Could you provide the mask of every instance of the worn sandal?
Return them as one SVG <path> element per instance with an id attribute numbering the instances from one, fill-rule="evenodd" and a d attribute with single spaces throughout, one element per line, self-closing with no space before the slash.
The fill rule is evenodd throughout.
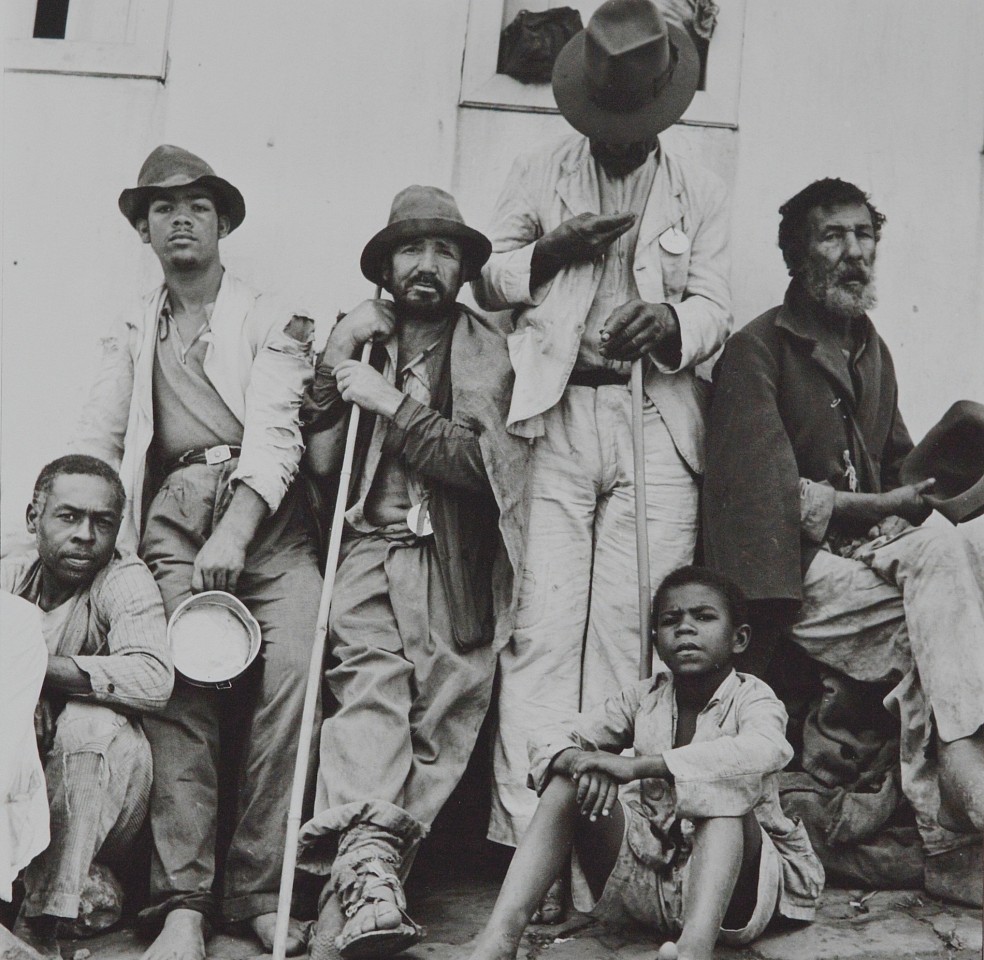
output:
<path id="1" fill-rule="evenodd" d="M 396 876 L 382 869 L 376 863 L 365 864 L 365 874 L 361 894 L 358 899 L 345 907 L 345 925 L 335 941 L 339 953 L 344 960 L 364 960 L 396 954 L 419 941 L 423 934 L 423 928 L 414 922 L 407 913 L 404 893 Z M 388 926 L 346 934 L 351 922 L 358 914 L 371 908 L 374 922 L 379 922 L 381 914 L 390 914 L 390 921 L 395 916 L 397 922 Z"/>

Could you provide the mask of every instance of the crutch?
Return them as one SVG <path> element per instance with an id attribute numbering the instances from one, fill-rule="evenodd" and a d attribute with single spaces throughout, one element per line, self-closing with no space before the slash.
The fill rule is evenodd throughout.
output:
<path id="1" fill-rule="evenodd" d="M 285 847 L 281 875 L 272 953 L 275 960 L 285 960 L 288 931 L 303 800 L 315 713 L 321 679 L 329 615 L 353 464 L 356 440 L 361 410 L 354 403 L 350 412 L 336 501 L 331 525 L 324 578 L 303 706 L 299 739 L 288 812 Z M 360 358 L 363 363 L 369 363 L 372 341 L 366 341 Z M 381 287 L 377 286 L 373 298 L 381 299 Z"/>
<path id="2" fill-rule="evenodd" d="M 631 423 L 634 477 L 636 541 L 638 578 L 640 644 L 639 649 L 639 679 L 649 678 L 652 671 L 652 641 L 650 621 L 650 571 L 648 541 L 643 422 L 643 358 L 632 362 L 631 373 Z"/>

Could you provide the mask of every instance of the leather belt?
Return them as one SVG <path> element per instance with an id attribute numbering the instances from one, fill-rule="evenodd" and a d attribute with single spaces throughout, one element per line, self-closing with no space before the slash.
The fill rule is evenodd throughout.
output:
<path id="1" fill-rule="evenodd" d="M 164 472 L 166 476 L 175 470 L 188 465 L 199 464 L 216 465 L 238 457 L 241 453 L 241 447 L 222 444 L 214 447 L 189 450 L 179 456 L 166 465 Z"/>
<path id="2" fill-rule="evenodd" d="M 573 370 L 568 379 L 567 386 L 581 386 L 595 388 L 605 385 L 627 385 L 631 379 L 629 374 L 610 369 L 588 369 L 586 370 Z"/>

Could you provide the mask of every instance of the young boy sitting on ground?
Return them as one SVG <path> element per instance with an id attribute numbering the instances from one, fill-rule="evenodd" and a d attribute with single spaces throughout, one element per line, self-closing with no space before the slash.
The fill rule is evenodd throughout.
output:
<path id="1" fill-rule="evenodd" d="M 717 940 L 740 946 L 758 937 L 777 913 L 797 920 L 811 920 L 823 885 L 824 873 L 802 825 L 787 818 L 780 808 L 776 776 L 793 755 L 785 738 L 786 710 L 763 681 L 734 671 L 733 658 L 750 644 L 743 594 L 731 581 L 701 567 L 683 567 L 666 576 L 652 601 L 656 650 L 662 662 L 654 678 L 629 686 L 595 710 L 537 734 L 531 742 L 531 783 L 541 795 L 537 811 L 513 858 L 490 919 L 478 938 L 472 960 L 513 960 L 531 914 L 574 850 L 574 906 L 604 920 L 635 919 L 676 940 L 663 946 L 660 958 L 709 960 Z M 631 746 L 636 756 L 618 755 Z"/>

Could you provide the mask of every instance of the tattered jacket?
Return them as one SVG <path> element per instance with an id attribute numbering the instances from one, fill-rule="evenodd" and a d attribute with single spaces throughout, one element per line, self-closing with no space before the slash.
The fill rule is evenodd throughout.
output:
<path id="1" fill-rule="evenodd" d="M 524 557 L 529 498 L 528 487 L 530 443 L 506 432 L 505 424 L 513 378 L 502 324 L 460 305 L 444 367 L 431 389 L 430 407 L 406 397 L 387 427 L 386 445 L 403 460 L 427 486 L 437 563 L 450 608 L 455 642 L 465 650 L 494 642 L 500 648 L 511 633 Z M 319 429 L 338 421 L 348 407 L 335 391 L 321 401 L 315 401 L 310 390 L 305 399 L 303 415 Z M 357 436 L 353 476 L 358 478 L 363 471 L 376 417 L 362 415 Z M 370 362 L 381 371 L 385 361 L 385 349 L 379 343 L 373 349 Z M 355 500 L 358 483 L 353 483 L 348 502 Z"/>
<path id="2" fill-rule="evenodd" d="M 854 378 L 825 318 L 793 282 L 782 305 L 766 312 L 731 337 L 716 367 L 708 434 L 707 467 L 703 491 L 704 550 L 707 563 L 737 581 L 751 599 L 802 600 L 802 576 L 820 546 L 801 532 L 800 477 L 843 491 L 878 492 L 898 487 L 900 463 L 913 445 L 898 408 L 898 391 L 891 354 L 867 317 L 861 318 L 861 347 L 854 360 Z M 865 531 L 830 530 L 853 537 Z"/>

